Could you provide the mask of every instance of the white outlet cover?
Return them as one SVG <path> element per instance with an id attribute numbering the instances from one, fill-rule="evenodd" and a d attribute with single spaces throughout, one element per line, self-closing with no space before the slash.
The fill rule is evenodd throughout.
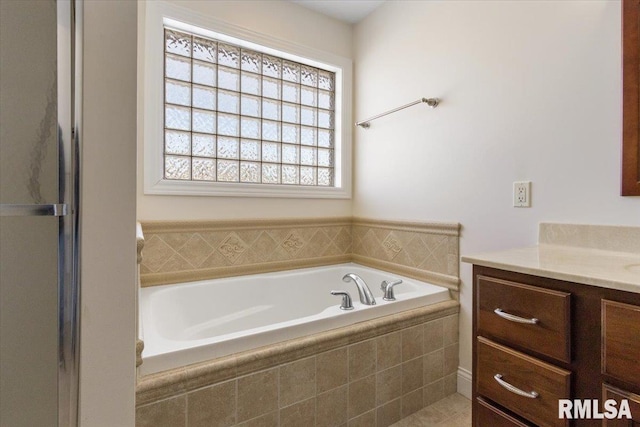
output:
<path id="1" fill-rule="evenodd" d="M 513 183 L 513 207 L 531 207 L 531 181 L 517 181 Z"/>

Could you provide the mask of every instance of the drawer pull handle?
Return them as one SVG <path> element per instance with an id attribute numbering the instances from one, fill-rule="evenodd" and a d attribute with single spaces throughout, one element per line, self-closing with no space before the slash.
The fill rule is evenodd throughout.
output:
<path id="1" fill-rule="evenodd" d="M 505 312 L 501 309 L 497 307 L 494 311 L 494 313 L 503 318 L 514 322 L 528 324 L 537 324 L 539 321 L 539 319 L 535 318 L 528 319 L 513 315 Z"/>
<path id="2" fill-rule="evenodd" d="M 522 390 L 510 384 L 503 380 L 501 374 L 497 374 L 493 377 L 500 385 L 509 391 L 518 395 L 521 396 L 533 399 L 537 398 L 539 395 L 536 391 L 527 392 Z"/>

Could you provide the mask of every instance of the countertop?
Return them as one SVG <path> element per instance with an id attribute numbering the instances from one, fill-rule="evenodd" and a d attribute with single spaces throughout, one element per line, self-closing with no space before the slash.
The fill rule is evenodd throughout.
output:
<path id="1" fill-rule="evenodd" d="M 630 252 L 620 252 L 589 248 L 547 244 L 540 244 L 536 246 L 462 257 L 463 262 L 526 274 L 619 290 L 640 293 L 640 253 Z"/>

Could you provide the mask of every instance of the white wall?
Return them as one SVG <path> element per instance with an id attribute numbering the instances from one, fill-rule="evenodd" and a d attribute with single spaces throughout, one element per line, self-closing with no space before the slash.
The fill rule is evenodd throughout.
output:
<path id="1" fill-rule="evenodd" d="M 135 326 L 136 258 L 135 156 L 136 152 L 136 43 L 137 8 L 135 0 L 84 1 L 83 97 L 81 220 L 81 309 L 80 374 L 80 426 L 87 427 L 133 426 L 135 421 L 135 358 L 136 330 Z"/>
<path id="2" fill-rule="evenodd" d="M 355 66 L 355 119 L 360 120 L 422 97 L 442 97 L 442 103 L 435 111 L 422 104 L 373 122 L 369 130 L 357 129 L 355 137 L 355 178 L 354 215 L 392 219 L 457 221 L 462 224 L 461 255 L 536 244 L 539 221 L 640 225 L 640 198 L 620 198 L 621 93 L 620 2 L 610 1 L 543 2 L 539 1 L 392 1 L 385 4 L 355 27 L 354 40 Z M 471 266 L 462 263 L 460 367 L 471 370 Z M 511 208 L 512 181 L 531 180 L 533 184 L 532 209 Z"/>
<path id="3" fill-rule="evenodd" d="M 322 15 L 295 4 L 285 1 L 189 1 L 171 0 L 170 3 L 210 16 L 218 20 L 256 32 L 348 58 L 352 58 L 352 30 L 350 25 Z M 138 216 L 139 220 L 174 220 L 294 217 L 342 216 L 351 214 L 352 200 L 254 198 L 169 196 L 143 195 L 143 126 L 142 119 L 143 104 L 142 96 L 139 96 L 138 137 L 138 169 L 137 196 Z M 142 19 L 138 28 L 141 44 L 144 31 L 144 22 Z M 139 3 L 139 16 L 144 16 L 145 1 Z M 139 75 L 138 91 L 140 95 L 143 88 L 142 75 Z"/>

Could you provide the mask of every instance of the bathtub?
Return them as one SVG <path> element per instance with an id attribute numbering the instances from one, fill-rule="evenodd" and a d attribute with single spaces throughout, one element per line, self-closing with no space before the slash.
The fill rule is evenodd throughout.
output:
<path id="1" fill-rule="evenodd" d="M 394 274 L 351 263 L 331 266 L 311 268 L 143 288 L 140 293 L 140 331 L 144 344 L 143 361 L 139 373 L 145 375 L 212 359 L 280 342 L 427 305 L 450 300 L 449 289 Z M 353 282 L 345 283 L 341 280 L 346 273 L 354 273 L 363 278 L 376 298 L 377 305 L 369 306 L 360 303 L 356 286 Z M 394 288 L 397 301 L 383 301 L 380 282 L 400 279 L 404 282 Z M 354 310 L 346 311 L 340 309 L 341 297 L 329 294 L 331 290 L 348 291 L 352 297 Z"/>

